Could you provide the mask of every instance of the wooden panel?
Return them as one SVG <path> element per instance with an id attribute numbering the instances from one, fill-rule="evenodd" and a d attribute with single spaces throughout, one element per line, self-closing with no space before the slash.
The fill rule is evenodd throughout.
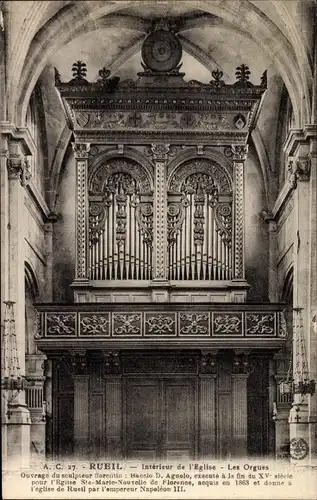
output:
<path id="1" fill-rule="evenodd" d="M 268 453 L 269 433 L 269 389 L 268 391 L 269 381 L 268 360 L 258 360 L 255 364 L 254 370 L 248 379 L 247 387 L 248 393 L 247 397 L 248 411 L 248 454 L 252 456 L 264 456 Z M 274 423 L 271 421 L 272 428 Z M 272 432 L 275 431 L 273 427 Z"/>
<path id="2" fill-rule="evenodd" d="M 189 445 L 191 441 L 190 438 L 192 431 L 193 400 L 193 388 L 189 383 L 177 382 L 168 382 L 170 381 L 164 383 L 165 416 L 165 434 L 166 446 L 173 446 L 178 443 L 179 444 Z"/>
<path id="3" fill-rule="evenodd" d="M 56 402 L 56 415 L 54 416 L 56 423 L 54 435 L 54 445 L 56 457 L 71 457 L 73 453 L 74 431 L 74 399 L 69 395 L 58 396 Z"/>
<path id="4" fill-rule="evenodd" d="M 106 454 L 108 459 L 118 459 L 122 458 L 122 385 L 122 381 L 120 377 L 106 378 L 106 387 L 105 391 L 106 399 Z"/>
<path id="5" fill-rule="evenodd" d="M 104 397 L 102 393 L 92 393 L 90 396 L 90 420 L 89 424 L 90 434 L 90 458 L 94 460 L 95 459 L 105 456 L 105 446 L 104 423 Z"/>
<path id="6" fill-rule="evenodd" d="M 130 458 L 135 456 L 147 458 L 155 456 L 158 446 L 158 441 L 159 437 L 158 432 L 159 410 L 159 391 L 160 387 L 158 381 L 154 380 L 138 380 L 136 381 L 128 381 L 127 386 L 127 453 Z M 142 454 L 143 450 L 147 452 Z"/>
<path id="7" fill-rule="evenodd" d="M 203 458 L 212 457 L 216 458 L 216 411 L 215 388 L 215 376 L 206 376 L 200 380 L 200 394 L 199 405 L 200 427 L 200 445 L 199 450 L 201 459 Z"/>
<path id="8" fill-rule="evenodd" d="M 86 458 L 89 444 L 89 379 L 88 375 L 77 375 L 73 377 L 74 379 L 74 450 L 75 458 Z"/>
<path id="9" fill-rule="evenodd" d="M 220 393 L 218 396 L 218 441 L 219 459 L 223 460 L 231 457 L 231 443 L 232 439 L 231 424 L 231 393 Z"/>

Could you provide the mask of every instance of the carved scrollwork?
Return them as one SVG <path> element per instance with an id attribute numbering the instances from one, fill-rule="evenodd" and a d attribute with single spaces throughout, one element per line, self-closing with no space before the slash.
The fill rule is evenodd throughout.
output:
<path id="1" fill-rule="evenodd" d="M 141 329 L 142 325 L 141 320 L 141 314 L 129 313 L 123 313 L 119 314 L 113 314 L 113 336 L 141 336 Z"/>
<path id="2" fill-rule="evenodd" d="M 152 181 L 145 169 L 140 166 L 137 162 L 129 159 L 120 158 L 115 158 L 99 166 L 97 170 L 95 170 L 89 181 L 89 191 L 94 194 L 102 194 L 104 191 L 109 177 L 113 176 L 118 173 L 132 176 L 135 180 L 138 186 L 139 191 L 145 193 L 150 193 L 152 189 L 151 185 Z"/>
<path id="3" fill-rule="evenodd" d="M 109 335 L 110 331 L 110 323 L 109 314 L 91 314 L 88 313 L 80 315 L 80 336 L 105 336 Z"/>
<path id="4" fill-rule="evenodd" d="M 242 319 L 241 315 L 229 314 L 220 314 L 214 316 L 213 322 L 214 326 L 214 335 L 242 335 Z"/>
<path id="5" fill-rule="evenodd" d="M 180 313 L 180 326 L 179 335 L 209 335 L 209 313 Z"/>
<path id="6" fill-rule="evenodd" d="M 191 160 L 181 165 L 172 175 L 169 181 L 169 189 L 175 192 L 179 192 L 184 179 L 188 178 L 191 174 L 200 173 L 213 179 L 214 182 L 218 188 L 220 193 L 229 193 L 232 189 L 232 181 L 227 171 L 219 165 L 208 160 L 202 159 L 197 159 L 195 160 Z"/>
<path id="7" fill-rule="evenodd" d="M 275 335 L 275 315 L 273 314 L 251 313 L 246 315 L 246 335 Z"/>
<path id="8" fill-rule="evenodd" d="M 217 223 L 217 229 L 223 240 L 229 247 L 232 243 L 232 207 L 230 203 L 218 203 L 215 212 L 215 216 Z"/>
<path id="9" fill-rule="evenodd" d="M 46 318 L 47 322 L 47 329 L 46 336 L 76 336 L 76 314 L 70 313 L 60 313 L 58 314 L 48 313 Z"/>
<path id="10" fill-rule="evenodd" d="M 146 328 L 145 335 L 176 335 L 176 321 L 175 314 L 156 314 L 146 313 L 145 322 Z"/>

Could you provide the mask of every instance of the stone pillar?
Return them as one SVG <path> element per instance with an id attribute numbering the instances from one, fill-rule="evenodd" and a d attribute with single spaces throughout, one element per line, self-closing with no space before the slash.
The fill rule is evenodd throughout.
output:
<path id="1" fill-rule="evenodd" d="M 200 411 L 199 416 L 200 420 L 199 425 L 200 430 L 199 439 L 199 459 L 217 459 L 216 428 L 216 376 L 217 378 L 215 354 L 203 353 L 201 360 L 199 402 Z"/>
<path id="2" fill-rule="evenodd" d="M 45 224 L 45 250 L 46 260 L 45 275 L 43 295 L 42 301 L 49 302 L 53 301 L 53 225 L 57 220 L 57 215 L 53 213 L 48 215 L 48 220 Z"/>
<path id="3" fill-rule="evenodd" d="M 20 375 L 25 376 L 25 298 L 24 275 L 24 263 L 25 253 L 24 244 L 25 226 L 24 189 L 28 182 L 30 177 L 25 151 L 19 141 L 9 141 L 9 155 L 7 160 L 9 209 L 7 229 L 8 255 L 8 267 L 6 271 L 8 275 L 8 296 L 15 304 L 15 326 L 20 369 Z M 25 392 L 21 391 L 8 406 L 7 430 L 8 448 L 8 466 L 21 467 L 28 466 L 30 458 L 30 417 L 25 401 Z"/>
<path id="4" fill-rule="evenodd" d="M 89 453 L 89 376 L 87 366 L 86 353 L 83 351 L 74 351 L 70 353 L 70 362 L 73 371 L 74 389 L 74 458 L 77 460 L 87 460 Z"/>
<path id="5" fill-rule="evenodd" d="M 269 300 L 272 302 L 278 302 L 279 300 L 278 291 L 279 293 L 278 280 L 277 265 L 276 261 L 278 249 L 277 229 L 277 225 L 275 221 L 271 212 L 262 211 L 262 216 L 264 220 L 268 225 L 269 245 L 269 265 L 268 290 Z"/>
<path id="6" fill-rule="evenodd" d="M 9 154 L 7 150 L 5 149 L 0 150 L 0 169 L 1 191 L 1 197 L 0 210 L 1 215 L 0 238 L 1 251 L 0 268 L 0 275 L 1 285 L 0 292 L 1 300 L 0 304 L 1 318 L 1 338 L 2 336 L 2 330 L 5 308 L 4 301 L 8 300 L 8 278 L 9 256 L 8 233 L 9 211 L 9 190 L 8 183 L 7 162 Z M 6 420 L 7 404 L 4 398 L 2 398 L 1 413 L 2 455 L 3 464 L 6 464 L 7 460 L 7 429 Z"/>
<path id="7" fill-rule="evenodd" d="M 247 458 L 247 381 L 249 373 L 248 370 L 248 363 L 245 356 L 236 356 L 234 361 L 232 377 L 232 408 L 233 412 L 232 433 L 233 442 L 232 447 L 234 458 Z"/>
<path id="8" fill-rule="evenodd" d="M 288 421 L 289 413 L 292 402 L 292 394 L 281 394 L 279 384 L 286 379 L 289 368 L 289 360 L 290 353 L 285 350 L 274 355 L 275 367 L 275 382 L 276 388 L 275 392 L 274 405 L 272 417 L 275 422 L 275 456 L 276 460 L 289 460 L 289 426 Z"/>
<path id="9" fill-rule="evenodd" d="M 76 184 L 77 188 L 76 205 L 76 230 L 75 234 L 76 240 L 76 263 L 75 284 L 88 284 L 87 254 L 88 244 L 88 157 L 90 146 L 88 143 L 72 143 L 76 164 Z"/>
<path id="10" fill-rule="evenodd" d="M 227 157 L 232 159 L 233 163 L 234 196 L 234 213 L 235 217 L 234 234 L 234 247 L 233 245 L 234 255 L 233 279 L 237 281 L 241 281 L 245 282 L 244 248 L 244 212 L 245 208 L 244 195 L 244 166 L 248 151 L 248 145 L 233 145 L 230 147 L 224 147 L 224 153 Z"/>
<path id="11" fill-rule="evenodd" d="M 316 339 L 313 333 L 312 321 L 317 299 L 316 285 L 317 273 L 316 245 L 317 233 L 316 227 L 317 222 L 316 203 L 317 192 L 316 179 L 316 132 L 314 126 L 308 126 L 302 131 L 291 131 L 285 146 L 285 152 L 292 160 L 294 180 L 294 308 L 301 308 L 302 329 L 309 371 L 308 378 L 313 379 L 316 375 Z M 289 418 L 290 430 L 290 453 L 292 462 L 301 465 L 310 465 L 316 458 L 316 395 L 304 394 L 298 387 L 296 378 L 297 364 L 302 362 L 303 354 L 299 354 L 297 327 L 293 333 L 293 374 L 295 385 L 294 399 Z M 297 314 L 295 310 L 294 317 L 294 323 Z"/>
<path id="12" fill-rule="evenodd" d="M 169 146 L 168 144 L 153 144 L 151 148 L 152 149 L 154 165 L 154 198 L 153 202 L 154 212 L 153 230 L 154 260 L 153 266 L 154 270 L 152 285 L 153 287 L 153 302 L 168 301 L 167 280 L 167 273 L 168 269 L 167 256 L 167 196 L 166 175 Z"/>
<path id="13" fill-rule="evenodd" d="M 310 376 L 317 384 L 317 139 L 316 138 L 310 142 L 310 149 L 308 157 L 310 164 L 310 206 L 309 210 L 310 232 L 309 252 L 310 258 L 309 266 L 310 270 L 309 292 L 310 300 L 308 314 L 308 343 L 307 347 Z M 308 401 L 309 439 L 308 441 L 310 453 L 310 460 L 316 464 L 317 456 L 317 397 L 316 390 L 314 395 L 309 397 Z M 317 50 L 315 47 L 315 60 L 316 58 Z M 317 91 L 315 88 L 315 95 Z"/>

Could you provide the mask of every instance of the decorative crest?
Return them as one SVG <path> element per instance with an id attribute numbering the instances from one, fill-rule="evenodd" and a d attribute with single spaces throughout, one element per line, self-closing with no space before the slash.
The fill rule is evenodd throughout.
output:
<path id="1" fill-rule="evenodd" d="M 223 72 L 217 68 L 216 70 L 212 71 L 212 76 L 214 80 L 210 81 L 210 84 L 214 86 L 219 87 L 225 85 L 225 83 L 223 80 Z"/>

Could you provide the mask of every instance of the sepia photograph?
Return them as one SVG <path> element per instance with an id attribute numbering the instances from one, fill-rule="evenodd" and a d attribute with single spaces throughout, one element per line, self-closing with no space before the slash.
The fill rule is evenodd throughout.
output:
<path id="1" fill-rule="evenodd" d="M 0 0 L 1 352 L 2 499 L 230 499 L 317 500 L 317 31 L 317 2 L 313 0 Z"/>

